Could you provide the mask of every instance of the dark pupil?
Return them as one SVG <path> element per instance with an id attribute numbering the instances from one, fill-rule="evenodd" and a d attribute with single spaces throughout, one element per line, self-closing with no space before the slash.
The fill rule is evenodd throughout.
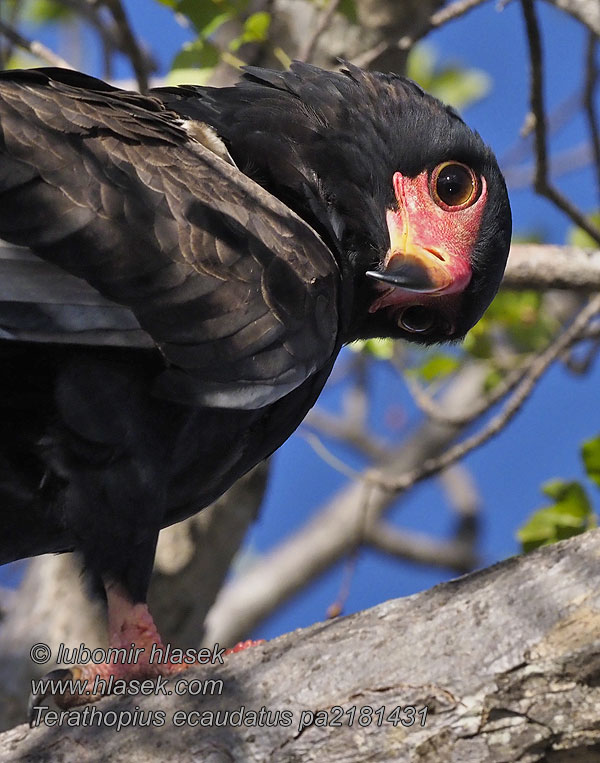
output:
<path id="1" fill-rule="evenodd" d="M 409 331 L 416 333 L 423 333 L 429 331 L 433 326 L 435 322 L 435 316 L 433 312 L 422 306 L 414 306 L 406 309 L 403 313 L 401 319 L 402 327 Z"/>
<path id="2" fill-rule="evenodd" d="M 463 204 L 470 198 L 472 191 L 472 180 L 468 170 L 460 165 L 448 165 L 439 173 L 436 183 L 436 189 L 439 197 L 443 202 L 449 206 L 457 206 Z"/>

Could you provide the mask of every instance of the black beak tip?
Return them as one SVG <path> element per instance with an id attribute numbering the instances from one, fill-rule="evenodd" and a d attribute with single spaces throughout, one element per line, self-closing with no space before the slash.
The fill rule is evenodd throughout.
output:
<path id="1" fill-rule="evenodd" d="M 388 272 L 374 271 L 367 271 L 366 276 L 390 285 L 391 286 L 415 292 L 428 293 L 432 293 L 438 290 L 438 288 L 432 279 L 430 272 L 422 266 L 411 262 L 407 262 L 398 268 Z"/>

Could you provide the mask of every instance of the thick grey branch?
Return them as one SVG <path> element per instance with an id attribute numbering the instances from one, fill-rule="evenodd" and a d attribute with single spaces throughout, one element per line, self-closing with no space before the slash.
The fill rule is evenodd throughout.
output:
<path id="1" fill-rule="evenodd" d="M 331 761 L 389 763 L 413 760 L 425 763 L 444 761 L 595 761 L 600 740 L 598 723 L 600 652 L 600 531 L 595 531 L 436 587 L 432 590 L 295 632 L 225 660 L 226 664 L 187 672 L 186 679 L 222 679 L 222 693 L 211 696 L 157 696 L 102 700 L 95 709 L 108 723 L 120 713 L 164 713 L 164 725 L 140 728 L 134 722 L 117 732 L 109 726 L 15 728 L 0 737 L 0 762 L 75 760 L 137 763 L 164 760 L 167 749 L 169 761 Z M 241 720 L 244 711 L 271 712 L 270 723 L 249 725 Z M 174 728 L 173 717 L 206 722 L 204 727 L 184 723 Z M 287 712 L 286 722 L 275 723 L 276 710 Z"/>
<path id="2" fill-rule="evenodd" d="M 545 0 L 550 4 L 568 13 L 585 25 L 598 36 L 600 36 L 600 3 L 596 0 Z"/>
<path id="3" fill-rule="evenodd" d="M 600 288 L 600 250 L 584 250 L 576 247 L 549 245 L 515 244 L 511 249 L 503 285 L 507 288 L 522 289 L 572 289 L 583 292 L 598 292 Z"/>
<path id="4" fill-rule="evenodd" d="M 66 68 L 74 68 L 63 58 L 55 53 L 42 43 L 36 40 L 31 40 L 25 37 L 14 28 L 0 20 L 0 35 L 4 36 L 12 43 L 23 49 L 51 66 Z"/>
<path id="5" fill-rule="evenodd" d="M 234 643 L 242 638 L 279 604 L 295 593 L 338 559 L 352 552 L 364 538 L 364 529 L 381 515 L 396 500 L 391 493 L 361 482 L 354 482 L 337 492 L 311 521 L 290 538 L 263 557 L 242 576 L 235 578 L 222 589 L 207 618 L 205 642 Z M 444 451 L 463 429 L 464 425 L 426 421 L 399 448 L 391 449 L 382 473 L 392 478 L 418 467 L 428 458 Z M 482 366 L 468 366 L 459 373 L 455 381 L 442 400 L 443 406 L 458 413 L 467 412 L 480 395 L 486 372 Z"/>

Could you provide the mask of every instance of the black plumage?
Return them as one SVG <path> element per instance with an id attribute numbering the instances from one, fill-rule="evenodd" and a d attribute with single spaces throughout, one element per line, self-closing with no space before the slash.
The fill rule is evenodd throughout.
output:
<path id="1" fill-rule="evenodd" d="M 401 76 L 364 73 L 354 67 L 335 74 L 298 63 L 285 73 L 250 68 L 236 88 L 157 88 L 148 96 L 125 92 L 79 73 L 52 69 L 0 73 L 0 237 L 31 251 L 0 250 L 0 503 L 2 515 L 0 562 L 50 551 L 79 550 L 97 583 L 118 584 L 132 602 L 144 602 L 158 530 L 199 510 L 289 437 L 315 401 L 343 344 L 358 337 L 387 336 L 434 342 L 460 338 L 479 319 L 500 284 L 510 241 L 510 213 L 505 186 L 492 153 L 454 112 Z M 396 172 L 411 180 L 445 162 L 460 162 L 485 181 L 485 204 L 470 247 L 469 281 L 458 297 L 433 297 L 441 315 L 452 306 L 451 323 L 436 319 L 414 332 L 374 304 L 381 287 L 368 273 L 382 270 L 391 243 L 385 212 L 399 205 L 392 180 Z"/>

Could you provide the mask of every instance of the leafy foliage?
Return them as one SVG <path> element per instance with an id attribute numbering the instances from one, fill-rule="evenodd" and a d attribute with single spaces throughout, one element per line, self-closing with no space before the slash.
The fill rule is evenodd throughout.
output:
<path id="1" fill-rule="evenodd" d="M 272 17 L 268 12 L 260 11 L 247 15 L 249 0 L 156 0 L 162 4 L 166 5 L 185 18 L 196 34 L 195 39 L 185 44 L 174 59 L 167 79 L 169 84 L 180 84 L 187 83 L 206 84 L 218 63 L 223 59 L 236 67 L 245 63 L 231 55 L 246 43 L 261 43 L 267 41 Z M 234 21 L 241 25 L 241 32 L 223 47 L 216 41 L 216 35 L 225 24 Z"/>
<path id="2" fill-rule="evenodd" d="M 565 481 L 557 479 L 546 483 L 542 487 L 542 492 L 553 500 L 553 504 L 538 510 L 530 518 L 518 531 L 518 537 L 525 552 L 543 545 L 547 545 L 576 535 L 596 527 L 597 521 L 585 487 L 579 481 Z M 584 442 L 581 448 L 581 456 L 587 476 L 596 486 L 600 486 L 600 435 Z"/>
<path id="3" fill-rule="evenodd" d="M 39 25 L 56 23 L 68 21 L 76 18 L 76 12 L 72 9 L 54 0 L 26 0 L 26 2 L 18 4 L 18 9 L 20 17 L 28 22 Z M 0 2 L 8 7 L 16 5 L 9 0 L 0 0 Z"/>
<path id="4" fill-rule="evenodd" d="M 264 11 L 251 14 L 244 22 L 243 30 L 242 34 L 233 40 L 229 45 L 230 49 L 236 51 L 243 43 L 259 42 L 263 42 L 267 40 L 271 19 L 270 14 Z"/>
<path id="5" fill-rule="evenodd" d="M 355 0 L 341 0 L 338 6 L 338 11 L 348 19 L 351 23 L 356 24 L 358 23 L 358 18 L 356 4 Z"/>
<path id="6" fill-rule="evenodd" d="M 541 350 L 547 345 L 558 328 L 557 322 L 549 316 L 543 305 L 542 294 L 534 291 L 510 291 L 506 290 L 499 293 L 482 319 L 469 333 L 466 338 L 464 348 L 472 356 L 483 359 L 491 359 L 494 354 L 494 335 L 498 339 L 501 332 L 517 353 L 527 353 Z"/>
<path id="7" fill-rule="evenodd" d="M 524 526 L 519 529 L 517 535 L 525 552 L 580 534 L 597 525 L 585 488 L 578 481 L 568 482 L 560 480 L 554 480 L 544 484 L 541 491 L 555 502 L 551 505 L 540 509 L 534 513 Z"/>
<path id="8" fill-rule="evenodd" d="M 581 453 L 584 465 L 588 478 L 600 487 L 600 435 L 586 441 L 582 444 Z"/>
<path id="9" fill-rule="evenodd" d="M 573 227 L 569 233 L 568 238 L 568 242 L 570 245 L 580 247 L 586 249 L 598 249 L 598 242 L 585 231 L 577 227 Z M 589 215 L 589 222 L 593 223 L 600 231 L 600 212 L 596 212 Z"/>
<path id="10" fill-rule="evenodd" d="M 485 72 L 472 68 L 468 69 L 457 63 L 451 63 L 439 64 L 437 53 L 430 45 L 421 43 L 413 48 L 408 56 L 407 69 L 407 76 L 414 80 L 426 90 L 436 97 L 458 109 L 462 109 L 487 95 L 491 88 L 491 80 Z"/>
<path id="11" fill-rule="evenodd" d="M 394 351 L 394 342 L 390 339 L 369 339 L 365 340 L 360 340 L 355 342 L 350 345 L 350 349 L 355 352 L 362 352 L 374 358 L 381 360 L 389 360 L 393 357 Z"/>
<path id="12" fill-rule="evenodd" d="M 219 50 L 210 42 L 198 38 L 194 41 L 185 44 L 175 58 L 170 72 L 166 80 L 168 85 L 185 84 L 206 84 L 220 59 Z"/>

